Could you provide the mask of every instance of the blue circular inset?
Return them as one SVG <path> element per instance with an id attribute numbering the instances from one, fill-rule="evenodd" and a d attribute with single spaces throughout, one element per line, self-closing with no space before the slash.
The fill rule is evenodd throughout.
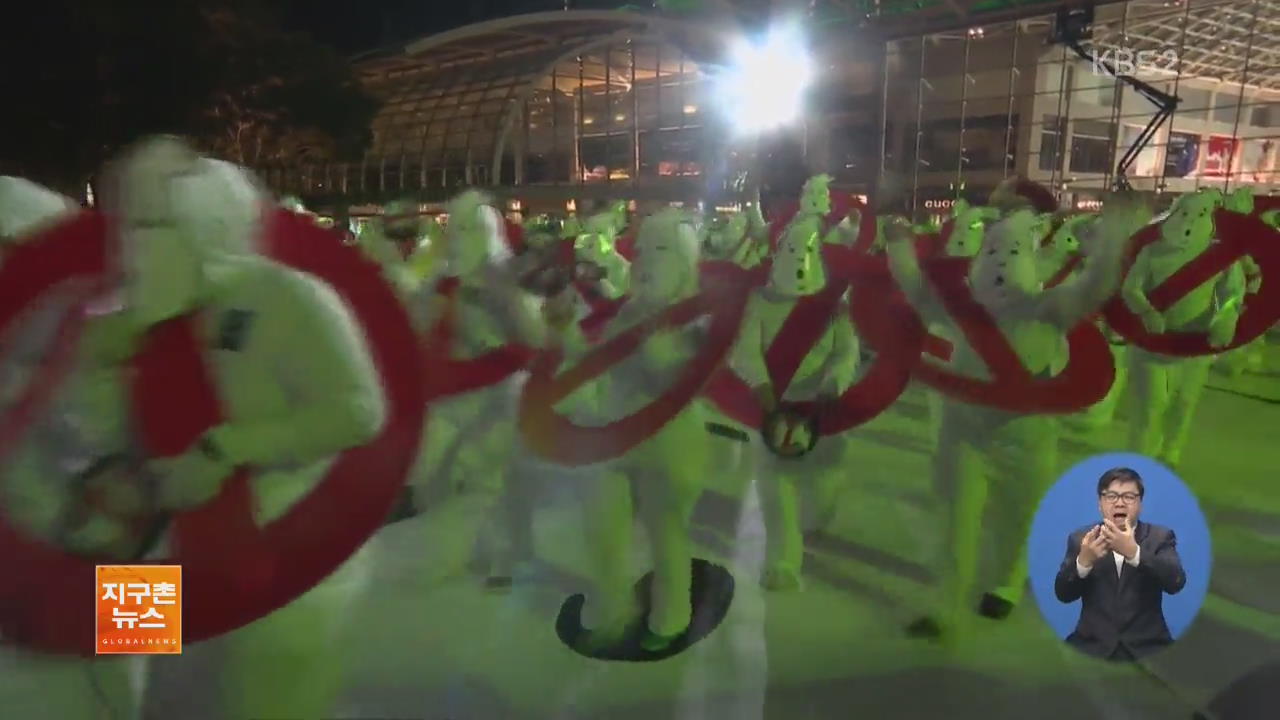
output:
<path id="1" fill-rule="evenodd" d="M 1186 586 L 1177 594 L 1163 596 L 1163 611 L 1170 633 L 1175 640 L 1185 632 L 1202 606 L 1208 589 L 1212 562 L 1211 540 L 1207 522 L 1193 493 L 1170 469 L 1148 456 L 1130 453 L 1109 453 L 1088 458 L 1075 466 L 1059 479 L 1042 500 L 1033 521 L 1028 546 L 1030 579 L 1034 596 L 1045 619 L 1063 640 L 1076 628 L 1082 602 L 1062 603 L 1056 598 L 1054 590 L 1055 577 L 1066 556 L 1068 536 L 1078 529 L 1100 521 L 1096 483 L 1107 470 L 1118 467 L 1131 468 L 1141 476 L 1145 490 L 1139 521 L 1167 527 L 1175 533 L 1178 553 L 1186 576 Z"/>

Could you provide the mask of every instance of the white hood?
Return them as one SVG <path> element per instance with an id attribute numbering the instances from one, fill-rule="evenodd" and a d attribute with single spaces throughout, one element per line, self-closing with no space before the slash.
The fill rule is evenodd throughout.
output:
<path id="1" fill-rule="evenodd" d="M 667 208 L 647 217 L 642 223 L 636 242 L 636 258 L 631 267 L 631 294 L 637 301 L 651 305 L 666 305 L 693 295 L 698 291 L 698 264 L 700 257 L 700 243 L 693 221 L 686 212 L 675 208 Z"/>
<path id="2" fill-rule="evenodd" d="M 982 247 L 970 265 L 969 282 L 975 299 L 989 309 L 997 311 L 1001 308 L 1026 302 L 1028 297 L 1039 293 L 1042 287 L 1037 270 L 1038 253 L 1042 238 L 1046 236 L 1051 218 L 1028 210 L 1017 210 L 987 229 Z"/>
<path id="3" fill-rule="evenodd" d="M 485 266 L 505 261 L 511 254 L 505 238 L 505 225 L 501 214 L 483 193 L 473 190 L 465 193 L 451 201 L 447 209 L 448 219 L 444 234 L 446 271 L 452 276 L 465 277 L 473 274 Z"/>
<path id="4" fill-rule="evenodd" d="M 0 242 L 4 242 L 30 234 L 52 224 L 79 209 L 78 205 L 71 199 L 37 184 L 18 177 L 0 176 Z"/>
<path id="5" fill-rule="evenodd" d="M 821 253 L 822 243 L 820 237 L 820 219 L 811 217 L 797 219 L 785 231 L 774 254 L 769 281 L 769 288 L 779 294 L 792 297 L 812 295 L 821 291 L 826 285 L 825 270 Z"/>
<path id="6" fill-rule="evenodd" d="M 265 210 L 272 205 L 269 197 L 247 171 L 229 163 L 201 157 L 177 139 L 162 137 L 146 140 L 128 151 L 109 168 L 105 207 L 118 223 L 127 303 L 143 324 L 153 324 L 191 309 L 208 286 L 210 279 L 228 260 L 256 253 Z"/>

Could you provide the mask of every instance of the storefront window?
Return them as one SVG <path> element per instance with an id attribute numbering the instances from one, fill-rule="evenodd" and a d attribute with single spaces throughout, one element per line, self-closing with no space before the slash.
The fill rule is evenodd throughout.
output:
<path id="1" fill-rule="evenodd" d="M 1101 122 L 1085 120 L 1077 120 L 1074 124 L 1071 142 L 1070 170 L 1074 172 L 1105 173 L 1110 169 L 1112 156 L 1110 138 L 1110 124 Z"/>
<path id="2" fill-rule="evenodd" d="M 641 173 L 645 176 L 674 177 L 702 175 L 701 157 L 699 146 L 703 135 L 700 129 L 689 128 L 681 130 L 664 130 L 641 133 Z"/>
<path id="3" fill-rule="evenodd" d="M 1066 124 L 1064 119 L 1054 115 L 1044 115 L 1043 119 L 1038 168 L 1043 171 L 1051 172 L 1061 167 L 1062 138 L 1065 133 Z"/>
<path id="4" fill-rule="evenodd" d="M 1200 138 L 1196 135 L 1180 132 L 1171 132 L 1167 148 L 1164 167 L 1164 174 L 1168 177 L 1180 178 L 1193 176 L 1197 170 L 1200 150 Z"/>

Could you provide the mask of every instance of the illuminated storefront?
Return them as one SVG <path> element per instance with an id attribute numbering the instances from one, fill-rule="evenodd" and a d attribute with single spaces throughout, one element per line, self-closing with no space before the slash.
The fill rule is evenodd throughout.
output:
<path id="1" fill-rule="evenodd" d="M 642 210 L 672 202 L 738 203 L 725 189 L 750 160 L 750 149 L 731 145 L 709 93 L 709 64 L 721 57 L 729 26 L 641 13 L 580 10 L 518 16 L 460 28 L 362 59 L 358 66 L 367 86 L 386 102 L 372 127 L 373 145 L 361 162 L 260 169 L 274 189 L 321 207 L 383 202 L 404 194 L 437 204 L 464 186 L 486 187 L 502 198 L 519 200 L 522 213 L 558 212 L 615 198 L 634 200 Z M 961 19 L 938 2 L 895 14 L 893 8 L 911 3 L 878 2 L 860 26 L 834 26 L 811 36 L 821 82 L 796 140 L 802 157 L 799 173 L 830 172 L 839 188 L 872 194 L 922 221 L 941 212 L 936 202 L 960 197 L 978 203 L 1006 176 L 1021 174 L 1052 188 L 1065 207 L 1094 204 L 1117 180 L 1116 169 L 1157 112 L 1152 102 L 1090 61 L 1049 40 L 1057 6 L 1051 3 L 988 3 Z M 1180 100 L 1177 108 L 1130 160 L 1125 178 L 1134 190 L 1166 197 L 1201 187 L 1257 186 L 1262 193 L 1280 191 L 1280 50 L 1280 0 L 1135 0 L 1097 5 L 1089 49 L 1119 69 Z"/>
<path id="2" fill-rule="evenodd" d="M 723 148 L 707 119 L 706 80 L 698 62 L 685 48 L 715 49 L 717 36 L 705 26 L 621 12 L 575 11 L 513 17 L 460 28 L 361 60 L 357 66 L 365 85 L 385 103 L 372 124 L 372 146 L 361 163 L 260 169 L 274 188 L 301 196 L 316 204 L 381 203 L 403 194 L 435 203 L 468 186 L 487 187 L 518 202 L 522 212 L 563 211 L 567 202 L 624 196 L 654 203 L 697 197 Z"/>
<path id="3" fill-rule="evenodd" d="M 1103 192 L 1116 184 L 1118 165 L 1156 113 L 1156 105 L 1096 63 L 1082 58 L 1063 44 L 1049 43 L 1055 16 L 1042 15 L 905 37 L 887 42 L 884 84 L 885 121 L 883 169 L 910 187 L 905 205 L 919 217 L 937 214 L 938 187 L 964 187 L 966 197 L 1015 173 L 1053 188 L 1064 208 L 1099 209 Z M 1274 39 L 1280 36 L 1280 2 L 1246 0 L 1137 0 L 1096 6 L 1091 43 L 1083 44 L 1097 58 L 1180 100 L 1174 112 L 1133 156 L 1125 176 L 1134 191 L 1169 196 L 1205 187 L 1233 188 L 1246 183 L 1266 194 L 1280 190 L 1277 150 L 1280 128 L 1280 59 Z"/>

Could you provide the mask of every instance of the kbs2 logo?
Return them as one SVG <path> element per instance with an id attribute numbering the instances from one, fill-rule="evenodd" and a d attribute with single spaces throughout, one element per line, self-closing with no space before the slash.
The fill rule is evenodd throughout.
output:
<path id="1" fill-rule="evenodd" d="M 95 644 L 97 654 L 182 654 L 181 565 L 138 566 L 100 565 L 96 567 L 96 621 Z"/>
<path id="2" fill-rule="evenodd" d="M 1129 48 L 1095 45 L 1093 49 L 1092 71 L 1094 75 L 1110 76 L 1107 66 L 1115 70 L 1115 74 L 1133 76 L 1145 72 L 1176 71 L 1178 62 L 1177 52 L 1170 48 L 1159 50 L 1136 50 Z"/>

